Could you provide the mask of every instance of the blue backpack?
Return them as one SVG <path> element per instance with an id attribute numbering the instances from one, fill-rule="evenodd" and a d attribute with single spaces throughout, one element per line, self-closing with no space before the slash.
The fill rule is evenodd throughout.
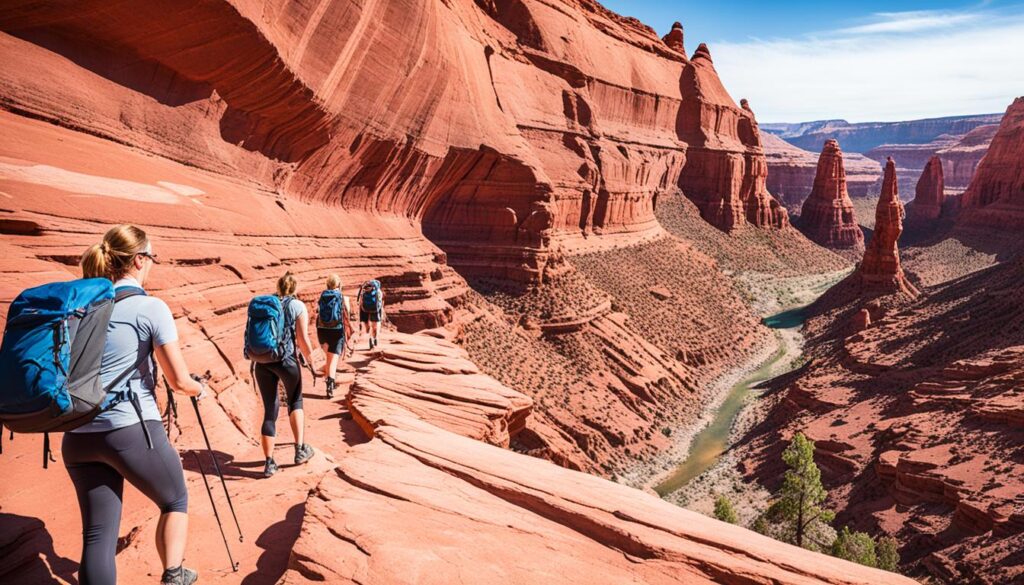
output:
<path id="1" fill-rule="evenodd" d="M 255 363 L 278 363 L 290 356 L 294 350 L 294 323 L 284 305 L 294 300 L 292 296 L 282 299 L 275 295 L 261 295 L 253 298 L 248 307 L 248 314 L 244 342 L 244 356 Z"/>
<path id="2" fill-rule="evenodd" d="M 363 312 L 370 314 L 380 312 L 382 307 L 381 290 L 381 283 L 377 280 L 369 280 L 362 285 L 360 293 L 360 306 Z"/>
<path id="3" fill-rule="evenodd" d="M 52 283 L 25 290 L 10 305 L 0 355 L 0 424 L 12 432 L 27 433 L 44 433 L 44 468 L 49 460 L 49 433 L 68 431 L 88 423 L 99 414 L 130 396 L 109 392 L 136 370 L 145 356 L 120 374 L 106 386 L 101 385 L 100 370 L 109 321 L 116 301 L 144 293 L 140 288 L 124 287 L 115 291 L 110 280 L 104 277 Z"/>
<path id="4" fill-rule="evenodd" d="M 338 329 L 344 326 L 343 320 L 344 316 L 343 298 L 341 292 L 337 290 L 325 290 L 321 295 L 318 302 L 318 327 L 330 329 Z"/>

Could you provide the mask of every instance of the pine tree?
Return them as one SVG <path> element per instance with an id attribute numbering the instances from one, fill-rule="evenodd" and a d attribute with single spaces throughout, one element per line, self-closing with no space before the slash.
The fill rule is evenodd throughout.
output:
<path id="1" fill-rule="evenodd" d="M 738 519 L 730 500 L 724 495 L 720 495 L 716 497 L 714 508 L 714 517 L 718 520 L 732 524 L 737 524 Z"/>
<path id="2" fill-rule="evenodd" d="M 898 550 L 898 543 L 892 536 L 884 536 L 878 540 L 877 549 L 877 567 L 887 571 L 898 572 L 900 560 Z"/>
<path id="3" fill-rule="evenodd" d="M 785 524 L 786 532 L 797 546 L 808 548 L 816 548 L 813 539 L 808 539 L 808 533 L 814 533 L 818 525 L 830 523 L 834 518 L 834 513 L 820 506 L 827 499 L 827 493 L 822 485 L 820 471 L 813 460 L 814 444 L 801 433 L 797 433 L 783 454 L 783 460 L 789 468 L 785 474 L 778 500 L 767 513 Z"/>
<path id="4" fill-rule="evenodd" d="M 842 530 L 837 536 L 832 545 L 831 554 L 837 557 L 871 567 L 877 567 L 876 544 L 874 539 L 867 533 L 850 531 L 849 527 L 844 526 Z"/>

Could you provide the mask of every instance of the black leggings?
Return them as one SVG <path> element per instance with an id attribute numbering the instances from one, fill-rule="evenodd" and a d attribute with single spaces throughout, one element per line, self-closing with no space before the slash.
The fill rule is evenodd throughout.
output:
<path id="1" fill-rule="evenodd" d="M 290 357 L 279 363 L 261 364 L 255 364 L 254 376 L 261 395 L 264 407 L 264 418 L 261 430 L 262 436 L 276 437 L 276 423 L 279 407 L 278 382 L 282 384 L 286 392 L 289 415 L 293 411 L 302 409 L 302 380 L 300 367 L 294 357 Z"/>
<path id="2" fill-rule="evenodd" d="M 83 548 L 79 578 L 81 585 L 103 585 L 116 583 L 116 569 L 115 556 L 121 516 L 123 487 L 125 478 L 159 507 L 162 513 L 187 511 L 188 496 L 179 454 L 170 444 L 159 421 L 145 421 L 153 442 L 153 450 L 149 449 L 140 423 L 111 431 L 90 433 L 64 433 L 62 445 L 62 456 L 78 497 L 83 524 Z"/>

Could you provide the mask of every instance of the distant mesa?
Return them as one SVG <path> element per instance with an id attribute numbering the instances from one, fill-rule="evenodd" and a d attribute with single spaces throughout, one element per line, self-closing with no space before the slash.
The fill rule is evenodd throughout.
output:
<path id="1" fill-rule="evenodd" d="M 800 219 L 800 228 L 813 241 L 828 248 L 861 250 L 865 247 L 863 233 L 857 221 L 853 205 L 847 191 L 843 154 L 836 139 L 829 139 L 825 143 L 821 152 L 811 193 L 803 204 Z"/>

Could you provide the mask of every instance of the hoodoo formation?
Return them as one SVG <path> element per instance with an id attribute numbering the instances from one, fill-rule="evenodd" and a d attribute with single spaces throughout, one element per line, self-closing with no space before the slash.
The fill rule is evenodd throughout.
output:
<path id="1" fill-rule="evenodd" d="M 961 201 L 962 211 L 960 221 L 961 225 L 1006 230 L 1019 230 L 1024 228 L 1024 171 L 1021 164 L 1021 153 L 1024 149 L 1024 97 L 1018 97 L 1007 109 L 985 157 L 980 162 L 970 185 L 963 195 Z"/>
<path id="2" fill-rule="evenodd" d="M 666 35 L 662 39 L 664 43 L 681 54 L 685 56 L 686 52 L 684 42 L 684 28 L 680 22 L 673 23 L 671 31 Z"/>
<path id="3" fill-rule="evenodd" d="M 871 239 L 867 245 L 863 259 L 857 270 L 857 274 L 861 282 L 869 288 L 904 293 L 910 296 L 915 296 L 919 293 L 907 279 L 900 263 L 898 240 L 903 230 L 903 220 L 905 216 L 905 209 L 899 198 L 895 162 L 889 157 L 884 170 L 882 190 L 877 206 L 875 227 Z"/>
<path id="4" fill-rule="evenodd" d="M 942 163 L 938 156 L 932 156 L 926 165 L 916 185 L 915 196 L 910 208 L 910 215 L 912 219 L 921 220 L 931 220 L 936 219 L 940 216 L 945 198 Z"/>
<path id="5" fill-rule="evenodd" d="M 750 108 L 737 107 L 723 85 L 714 67 L 709 49 L 701 42 L 691 58 L 691 65 L 685 68 L 680 79 L 680 91 L 684 99 L 677 114 L 676 127 L 679 139 L 687 143 L 686 162 L 679 177 L 678 185 L 686 196 L 696 204 L 705 220 L 722 230 L 728 232 L 748 225 L 778 229 L 788 226 L 788 213 L 769 193 L 766 187 L 767 165 L 761 145 L 757 124 Z"/>
<path id="6" fill-rule="evenodd" d="M 864 245 L 863 233 L 856 219 L 853 204 L 847 192 L 846 177 L 843 161 L 843 154 L 837 141 L 831 139 L 826 141 L 820 154 L 813 186 L 810 194 L 803 204 L 800 219 L 800 228 L 811 240 L 830 248 L 863 250 Z"/>
<path id="7" fill-rule="evenodd" d="M 795 146 L 775 135 L 761 130 L 760 135 L 768 166 L 767 186 L 770 193 L 792 212 L 798 212 L 803 202 L 813 188 L 819 160 L 819 156 Z M 843 152 L 843 161 L 848 194 L 852 198 L 860 198 L 873 197 L 881 186 L 882 168 L 880 164 L 857 153 Z"/>

